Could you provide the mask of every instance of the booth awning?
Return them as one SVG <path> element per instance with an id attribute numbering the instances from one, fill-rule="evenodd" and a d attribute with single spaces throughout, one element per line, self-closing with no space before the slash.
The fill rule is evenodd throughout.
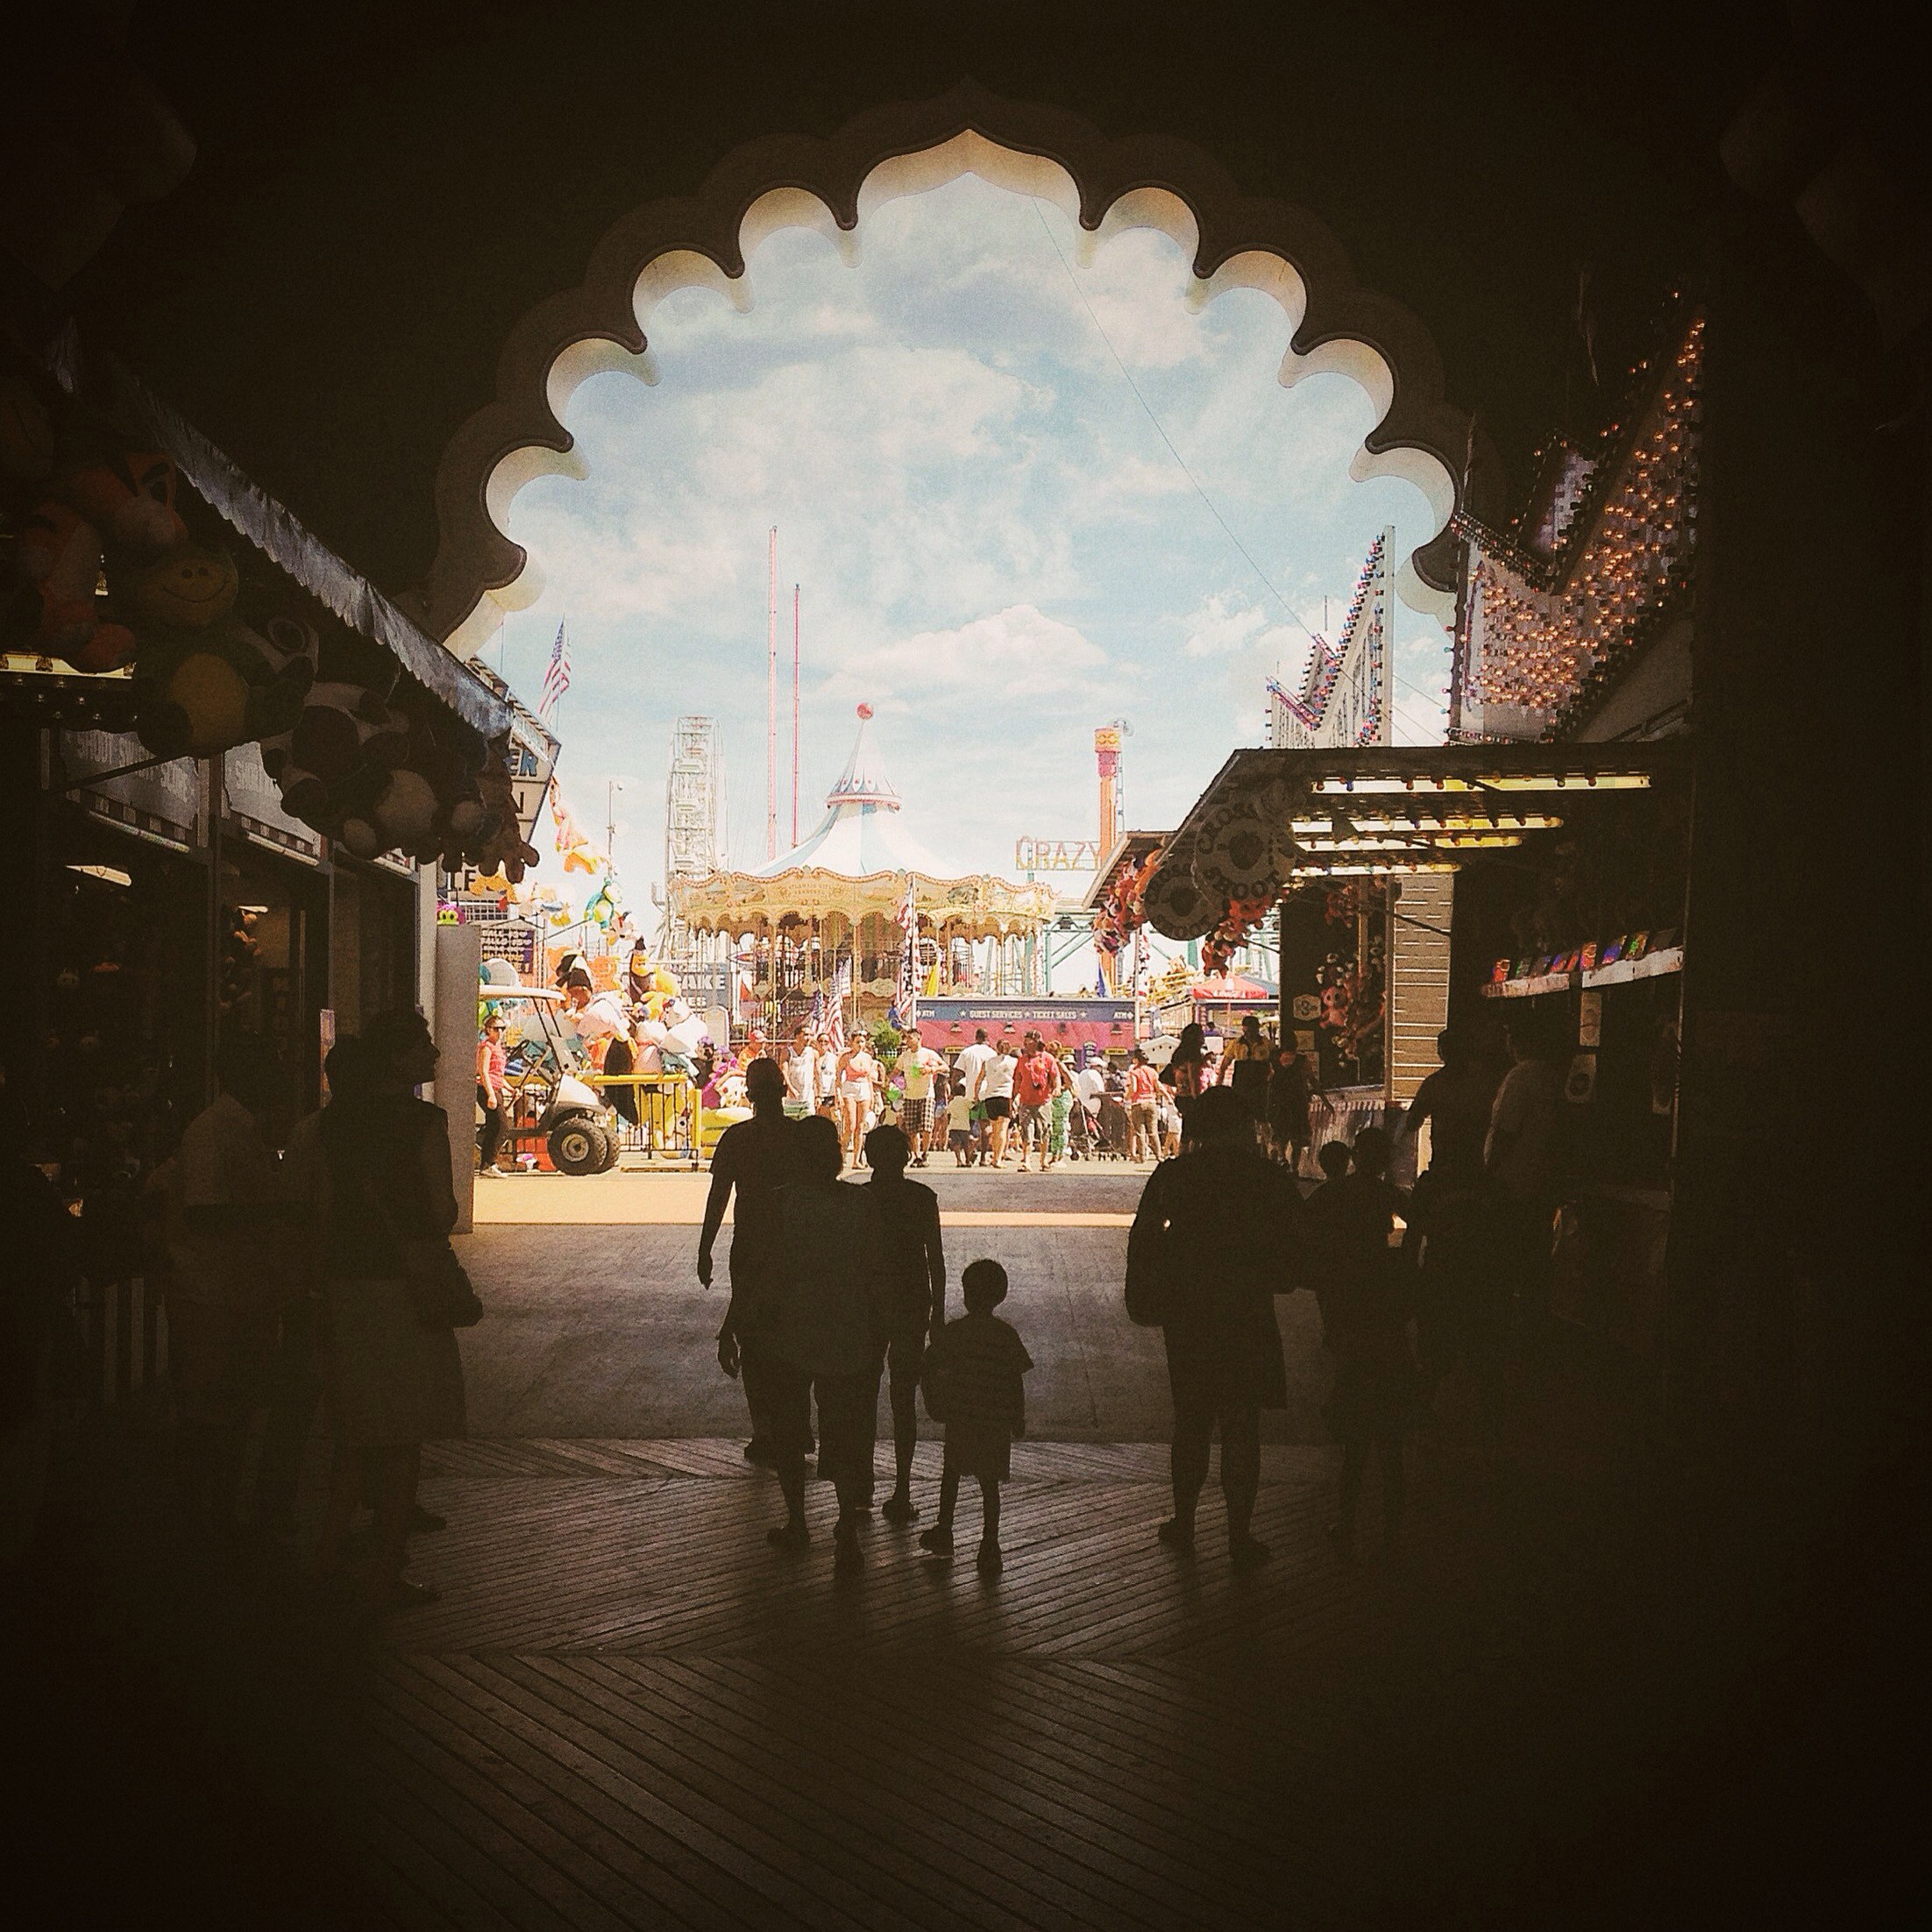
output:
<path id="1" fill-rule="evenodd" d="M 1566 804 L 1580 797 L 1649 788 L 1654 778 L 1685 765 L 1688 745 L 1680 739 L 1629 746 L 1474 744 L 1353 749 L 1243 749 L 1233 753 L 1168 841 L 1143 893 L 1151 924 L 1172 939 L 1193 938 L 1211 931 L 1235 908 L 1264 906 L 1296 884 L 1453 871 L 1470 858 L 1520 846 L 1529 834 L 1561 827 Z"/>

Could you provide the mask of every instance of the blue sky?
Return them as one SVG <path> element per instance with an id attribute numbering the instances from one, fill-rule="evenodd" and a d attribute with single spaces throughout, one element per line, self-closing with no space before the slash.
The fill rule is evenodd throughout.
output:
<path id="1" fill-rule="evenodd" d="M 483 654 L 533 698 L 560 617 L 569 616 L 574 681 L 560 711 L 565 794 L 600 841 L 607 779 L 618 778 L 618 868 L 634 905 L 658 877 L 670 722 L 686 711 L 718 716 L 727 748 L 731 862 L 764 861 L 767 528 L 778 526 L 782 653 L 789 673 L 791 584 L 803 585 L 802 833 L 849 752 L 857 702 L 874 705 L 881 754 L 923 842 L 964 870 L 1011 870 L 1015 837 L 1093 835 L 1093 726 L 1126 717 L 1126 818 L 1155 828 L 1174 824 L 1234 745 L 1261 742 L 1265 677 L 1298 675 L 1327 596 L 1338 624 L 1368 542 L 1391 523 L 1403 557 L 1435 527 L 1421 494 L 1393 479 L 1352 484 L 1347 465 L 1374 420 L 1369 399 L 1344 376 L 1278 384 L 1288 322 L 1271 297 L 1234 289 L 1190 314 L 1187 259 L 1164 235 L 1128 231 L 1081 260 L 1076 228 L 1058 210 L 968 177 L 869 214 L 851 263 L 820 235 L 782 231 L 750 259 L 749 309 L 700 289 L 672 295 L 650 318 L 656 385 L 612 373 L 583 384 L 566 413 L 589 479 L 542 478 L 515 499 L 509 529 L 543 569 L 545 590 Z M 1438 622 L 1399 610 L 1396 740 L 1439 739 L 1447 638 Z M 789 736 L 781 741 L 781 846 L 789 835 Z"/>

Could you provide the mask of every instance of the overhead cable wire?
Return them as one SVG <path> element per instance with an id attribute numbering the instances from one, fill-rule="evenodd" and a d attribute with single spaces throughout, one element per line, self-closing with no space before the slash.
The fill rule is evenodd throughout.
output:
<path id="1" fill-rule="evenodd" d="M 1282 609 L 1314 643 L 1326 643 L 1303 619 L 1228 522 L 1168 433 L 1108 335 L 1046 218 L 1037 197 L 1029 197 L 1039 222 L 1061 266 L 1111 357 L 1164 446 L 1227 538 Z M 1391 650 L 1389 671 L 1396 680 L 1433 706 L 1442 706 L 1445 698 L 1430 694 L 1395 670 Z"/>

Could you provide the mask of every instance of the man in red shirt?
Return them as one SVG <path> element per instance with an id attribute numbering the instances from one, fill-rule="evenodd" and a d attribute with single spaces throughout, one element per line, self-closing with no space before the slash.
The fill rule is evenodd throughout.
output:
<path id="1" fill-rule="evenodd" d="M 1037 1170 L 1044 1172 L 1049 1163 L 1050 1101 L 1065 1077 L 1056 1059 L 1046 1051 L 1041 1036 L 1036 1032 L 1025 1035 L 1024 1051 L 1015 1070 L 1014 1090 L 1020 1154 L 1018 1171 L 1026 1171 L 1027 1148 L 1037 1145 Z"/>

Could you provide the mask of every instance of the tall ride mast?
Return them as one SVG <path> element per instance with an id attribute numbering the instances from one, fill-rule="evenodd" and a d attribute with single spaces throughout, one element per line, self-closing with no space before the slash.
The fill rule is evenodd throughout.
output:
<path id="1" fill-rule="evenodd" d="M 767 859 L 775 859 L 778 855 L 778 792 L 777 739 L 778 735 L 777 529 L 774 525 L 769 534 L 768 680 L 767 785 Z"/>

